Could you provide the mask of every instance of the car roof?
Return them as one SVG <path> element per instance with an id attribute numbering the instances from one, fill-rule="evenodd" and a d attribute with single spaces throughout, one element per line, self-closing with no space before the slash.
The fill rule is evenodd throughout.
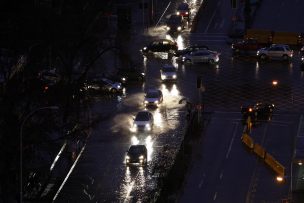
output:
<path id="1" fill-rule="evenodd" d="M 181 2 L 178 6 L 177 10 L 184 10 L 189 9 L 189 7 L 188 3 L 184 2 L 182 4 Z"/>
<path id="2" fill-rule="evenodd" d="M 146 146 L 144 145 L 132 145 L 128 148 L 130 149 L 131 148 L 133 148 L 146 149 Z"/>

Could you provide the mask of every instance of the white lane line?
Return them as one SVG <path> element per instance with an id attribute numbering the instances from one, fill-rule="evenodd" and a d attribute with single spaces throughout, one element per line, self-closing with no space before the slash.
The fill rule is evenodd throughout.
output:
<path id="1" fill-rule="evenodd" d="M 235 123 L 235 126 L 232 139 L 231 138 L 230 144 L 228 150 L 226 154 L 226 159 L 227 159 L 230 153 L 232 146 L 234 140 L 237 133 L 237 128 L 239 124 L 240 123 Z"/>
<path id="2" fill-rule="evenodd" d="M 217 197 L 217 192 L 215 192 L 213 199 L 215 201 Z"/>
<path id="3" fill-rule="evenodd" d="M 65 141 L 65 142 L 56 156 L 50 168 L 50 173 L 52 171 L 61 154 L 65 148 L 67 144 L 67 141 Z"/>
<path id="4" fill-rule="evenodd" d="M 125 199 L 124 198 L 124 203 L 126 203 L 128 200 L 130 196 L 130 194 L 134 186 L 135 181 L 132 181 L 130 185 L 128 187 L 127 193 Z"/>
<path id="5" fill-rule="evenodd" d="M 223 170 L 220 174 L 220 181 L 223 177 Z"/>
<path id="6" fill-rule="evenodd" d="M 217 9 L 215 9 L 211 18 L 210 19 L 210 20 L 204 32 L 205 33 L 207 33 L 208 30 L 210 25 L 213 20 L 213 18 L 214 18 L 217 11 Z M 220 5 L 221 1 L 220 0 L 217 4 L 217 7 Z"/>
<path id="7" fill-rule="evenodd" d="M 86 146 L 86 145 L 85 143 L 83 147 L 82 147 L 81 151 L 76 159 L 73 164 L 64 180 L 60 186 L 53 199 L 53 203 L 55 201 L 62 189 L 68 179 L 77 163 L 83 152 Z"/>

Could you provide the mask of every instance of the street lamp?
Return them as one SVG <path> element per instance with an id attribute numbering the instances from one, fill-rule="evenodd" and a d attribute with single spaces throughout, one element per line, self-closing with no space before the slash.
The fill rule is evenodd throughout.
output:
<path id="1" fill-rule="evenodd" d="M 22 145 L 23 139 L 23 129 L 24 125 L 26 122 L 32 115 L 41 110 L 49 109 L 52 110 L 57 110 L 60 108 L 57 106 L 48 106 L 44 107 L 38 108 L 32 111 L 26 115 L 21 124 L 20 129 L 20 134 L 19 132 L 20 140 L 20 203 L 22 203 L 23 199 L 23 184 L 22 179 L 23 171 L 22 167 L 23 163 L 22 157 L 22 153 L 23 143 Z"/>

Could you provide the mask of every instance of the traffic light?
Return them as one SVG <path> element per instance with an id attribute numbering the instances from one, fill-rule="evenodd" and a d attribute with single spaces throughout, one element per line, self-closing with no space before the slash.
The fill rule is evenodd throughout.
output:
<path id="1" fill-rule="evenodd" d="M 231 0 L 231 6 L 234 10 L 237 6 L 237 0 Z"/>
<path id="2" fill-rule="evenodd" d="M 197 77 L 197 88 L 201 88 L 202 82 L 202 78 L 201 77 Z"/>

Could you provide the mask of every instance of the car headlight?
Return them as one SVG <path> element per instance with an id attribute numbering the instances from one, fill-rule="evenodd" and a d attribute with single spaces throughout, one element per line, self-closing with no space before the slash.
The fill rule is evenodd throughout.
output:
<path id="1" fill-rule="evenodd" d="M 257 51 L 257 55 L 261 54 L 260 53 L 260 51 Z"/>
<path id="2" fill-rule="evenodd" d="M 135 122 L 133 125 L 134 128 L 137 128 L 137 124 Z"/>
<path id="3" fill-rule="evenodd" d="M 304 62 L 304 55 L 302 58 L 301 56 L 301 61 Z"/>
<path id="4" fill-rule="evenodd" d="M 172 79 L 176 79 L 176 75 L 171 76 L 174 78 Z"/>
<path id="5" fill-rule="evenodd" d="M 131 158 L 127 155 L 126 156 L 125 158 L 127 159 L 127 160 Z"/>
<path id="6" fill-rule="evenodd" d="M 167 78 L 166 77 L 165 75 L 161 75 L 161 79 L 163 80 Z"/>
<path id="7" fill-rule="evenodd" d="M 140 158 L 138 159 L 144 159 L 144 156 L 142 155 L 138 157 Z"/>
<path id="8" fill-rule="evenodd" d="M 155 104 L 158 104 L 158 101 L 154 101 Z"/>
<path id="9" fill-rule="evenodd" d="M 184 14 L 188 15 L 190 13 L 187 12 Z"/>
<path id="10" fill-rule="evenodd" d="M 179 32 L 180 30 L 181 32 L 182 27 L 180 26 L 177 28 Z"/>
<path id="11" fill-rule="evenodd" d="M 149 102 L 146 100 L 143 102 L 146 104 Z"/>
<path id="12" fill-rule="evenodd" d="M 178 11 L 175 13 L 178 15 L 180 15 L 180 12 Z"/>
<path id="13" fill-rule="evenodd" d="M 145 73 L 141 73 L 142 76 L 145 76 Z"/>
<path id="14" fill-rule="evenodd" d="M 144 47 L 143 50 L 147 50 L 147 47 Z"/>
<path id="15" fill-rule="evenodd" d="M 126 78 L 124 77 L 120 78 L 123 80 L 121 81 L 126 81 Z"/>
<path id="16" fill-rule="evenodd" d="M 170 28 L 169 25 L 168 27 L 167 25 L 166 28 L 169 32 Z"/>

